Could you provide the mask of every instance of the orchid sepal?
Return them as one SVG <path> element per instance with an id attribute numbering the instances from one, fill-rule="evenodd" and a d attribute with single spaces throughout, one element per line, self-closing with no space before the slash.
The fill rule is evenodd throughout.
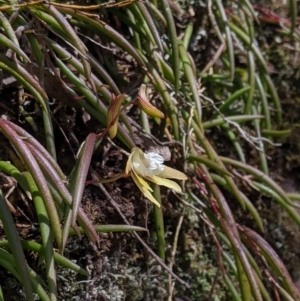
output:
<path id="1" fill-rule="evenodd" d="M 172 189 L 178 192 L 182 192 L 181 187 L 175 182 L 174 181 L 159 177 L 160 176 L 154 176 L 150 177 L 146 177 L 146 179 L 154 183 L 155 184 L 162 186 L 164 186 L 168 188 Z"/>
<path id="2" fill-rule="evenodd" d="M 144 196 L 152 202 L 159 207 L 161 206 L 160 204 L 153 196 L 150 192 L 150 191 L 146 189 L 147 188 L 143 186 L 140 181 L 140 177 L 135 173 L 132 173 L 132 178 L 135 183 L 140 190 Z"/>

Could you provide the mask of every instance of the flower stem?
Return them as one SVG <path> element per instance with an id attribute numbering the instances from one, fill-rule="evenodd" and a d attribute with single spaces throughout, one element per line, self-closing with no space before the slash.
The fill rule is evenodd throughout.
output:
<path id="1" fill-rule="evenodd" d="M 164 224 L 162 206 L 158 207 L 159 206 L 153 206 L 154 220 L 155 224 L 155 228 L 157 239 L 158 256 L 164 261 L 165 259 L 165 241 Z M 146 113 L 142 111 L 141 110 L 141 115 L 142 125 L 144 129 L 147 133 L 151 134 L 150 129 L 148 117 Z M 161 199 L 160 188 L 158 185 L 154 184 L 152 185 L 151 185 L 153 189 L 153 195 L 156 200 L 161 204 Z"/>

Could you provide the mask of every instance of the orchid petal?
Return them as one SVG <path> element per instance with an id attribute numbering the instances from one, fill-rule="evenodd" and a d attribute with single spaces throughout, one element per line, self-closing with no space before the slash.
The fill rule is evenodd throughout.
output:
<path id="1" fill-rule="evenodd" d="M 163 171 L 158 174 L 158 177 L 165 178 L 170 178 L 180 180 L 187 180 L 188 178 L 185 174 L 177 170 L 164 165 L 164 167 Z"/>
<path id="2" fill-rule="evenodd" d="M 125 170 L 125 174 L 128 175 L 131 169 L 132 162 L 133 152 L 129 155 L 129 157 L 127 161 Z"/>
<path id="3" fill-rule="evenodd" d="M 137 174 L 134 170 L 132 170 L 132 174 L 134 175 L 141 185 L 151 192 L 153 192 L 153 190 L 145 180 L 144 182 L 144 179 Z"/>
<path id="4" fill-rule="evenodd" d="M 147 177 L 145 178 L 152 182 L 158 185 L 164 186 L 174 190 L 178 192 L 182 192 L 181 187 L 175 182 L 174 181 L 163 178 L 157 176 L 153 176 L 151 177 Z"/>
<path id="5" fill-rule="evenodd" d="M 131 166 L 132 170 L 136 170 L 134 171 L 141 176 L 145 176 L 148 172 L 148 168 L 147 167 L 144 163 L 142 159 L 141 155 L 139 151 L 140 151 L 140 149 L 136 149 L 138 150 L 133 152 L 133 153 Z"/>
<path id="6" fill-rule="evenodd" d="M 159 207 L 161 206 L 160 204 L 153 196 L 150 192 L 150 191 L 146 189 L 147 188 L 143 186 L 140 181 L 141 178 L 135 173 L 133 171 L 132 176 L 132 178 L 137 186 L 140 190 L 144 196 L 152 202 Z"/>
<path id="7" fill-rule="evenodd" d="M 145 158 L 144 153 L 140 148 L 136 147 L 135 148 L 134 152 L 135 152 L 134 160 L 135 160 L 139 162 L 141 162 L 141 164 L 143 164 L 147 169 L 149 165 L 149 164 L 148 160 Z"/>

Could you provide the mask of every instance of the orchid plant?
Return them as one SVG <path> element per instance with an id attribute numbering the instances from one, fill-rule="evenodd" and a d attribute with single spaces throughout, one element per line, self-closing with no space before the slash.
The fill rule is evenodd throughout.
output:
<path id="1" fill-rule="evenodd" d="M 20 242 L 18 225 L 13 224 L 20 219 L 13 216 L 8 207 L 6 187 L 0 185 L 0 230 L 4 230 L 6 239 L 0 239 L 0 266 L 21 281 L 26 300 L 33 301 L 36 292 L 42 301 L 58 301 L 57 278 L 54 261 L 88 277 L 87 272 L 54 250 L 55 246 L 62 253 L 68 241 L 68 236 L 84 232 L 95 243 L 100 242 L 96 232 L 141 231 L 146 229 L 128 225 L 93 225 L 81 206 L 85 186 L 95 148 L 106 134 L 131 150 L 124 171 L 112 178 L 99 181 L 103 184 L 130 176 L 146 198 L 155 204 L 153 215 L 156 231 L 158 255 L 164 260 L 166 254 L 171 272 L 174 266 L 193 288 L 187 292 L 192 300 L 219 299 L 231 292 L 234 300 L 300 300 L 300 294 L 283 263 L 269 244 L 256 232 L 244 226 L 245 222 L 256 228 L 271 241 L 271 231 L 278 221 L 271 215 L 268 221 L 256 207 L 257 200 L 253 199 L 253 193 L 266 197 L 282 209 L 286 222 L 288 215 L 299 227 L 300 217 L 293 202 L 300 199 L 299 194 L 286 192 L 269 176 L 268 155 L 275 151 L 264 143 L 291 134 L 291 129 L 277 130 L 291 124 L 281 119 L 288 116 L 281 107 L 280 91 L 285 91 L 289 81 L 280 84 L 282 71 L 297 74 L 294 44 L 300 40 L 297 24 L 298 9 L 296 0 L 289 0 L 283 5 L 290 11 L 290 18 L 283 19 L 269 9 L 272 5 L 253 5 L 248 1 L 202 1 L 201 12 L 207 22 L 198 22 L 199 9 L 190 3 L 175 5 L 169 0 L 147 1 L 123 0 L 115 1 L 72 1 L 72 4 L 53 0 L 0 1 L 0 72 L 2 69 L 0 115 L 1 152 L 0 171 L 17 181 L 22 194 L 32 205 L 28 206 L 36 211 L 31 222 L 38 221 L 40 231 Z M 138 106 L 144 130 L 151 135 L 151 125 L 158 125 L 161 136 L 176 143 L 186 140 L 185 164 L 190 164 L 191 182 L 187 188 L 185 199 L 173 209 L 181 214 L 174 235 L 165 235 L 164 230 L 174 226 L 175 219 L 164 218 L 157 186 L 151 187 L 150 182 L 182 192 L 180 185 L 169 179 L 186 180 L 186 174 L 164 165 L 164 159 L 157 153 L 143 151 L 135 146 L 132 126 L 137 110 L 132 120 L 132 106 Z M 68 130 L 65 141 L 72 149 L 90 129 L 71 173 L 67 178 L 55 159 L 63 152 L 56 132 Z M 170 272 L 167 290 L 164 276 L 154 277 L 148 273 L 151 286 L 159 293 L 165 289 L 171 300 L 180 290 L 174 283 Z M 45 266 L 45 272 L 42 278 L 29 268 L 23 249 L 40 254 Z M 184 220 L 187 229 L 196 232 L 190 240 L 194 247 L 176 249 Z M 220 142 L 228 151 L 229 157 L 220 157 L 215 146 L 221 130 L 230 138 Z M 203 44 L 213 57 L 210 61 L 204 56 L 194 55 Z M 270 73 L 269 65 L 276 65 L 278 58 L 283 60 L 281 73 Z M 172 17 L 178 12 L 191 15 L 188 24 Z M 205 245 L 197 243 L 203 232 L 202 225 L 210 232 Z M 91 125 L 96 121 L 105 128 L 98 136 Z M 108 287 L 120 285 L 112 272 Z M 290 89 L 289 99 L 297 99 L 297 89 Z M 198 214 L 196 226 L 189 222 L 193 212 Z M 12 159 L 16 156 L 20 170 L 4 158 Z M 272 29 L 264 30 L 267 21 L 277 33 L 271 38 Z M 282 51 L 278 38 L 284 40 L 287 47 Z M 228 205 L 237 200 L 243 209 Z M 99 42 L 104 41 L 110 50 L 110 55 Z M 259 168 L 249 165 L 256 157 Z M 124 277 L 136 278 L 138 274 L 127 273 Z M 118 22 L 111 22 L 112 14 L 118 16 Z M 251 143 L 251 158 L 245 155 Z M 236 220 L 235 212 L 240 218 L 243 213 L 248 218 Z M 24 89 L 15 90 L 17 81 Z M 247 177 L 247 188 L 240 179 Z M 12 146 L 4 144 L 2 134 Z M 32 136 L 22 128 L 31 128 Z M 212 243 L 218 252 L 210 252 Z M 215 134 L 206 136 L 207 130 Z M 0 288 L 0 301 L 4 299 Z M 211 271 L 209 277 L 203 272 Z M 24 122 L 21 128 L 15 125 Z M 82 132 L 82 121 L 86 126 Z M 221 193 L 227 189 L 226 197 Z M 169 248 L 172 239 L 172 253 Z M 69 135 L 74 143 L 68 141 Z"/>

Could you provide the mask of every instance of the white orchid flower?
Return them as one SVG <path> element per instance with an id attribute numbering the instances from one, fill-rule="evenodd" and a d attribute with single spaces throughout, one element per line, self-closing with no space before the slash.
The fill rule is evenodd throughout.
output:
<path id="1" fill-rule="evenodd" d="M 182 191 L 180 186 L 175 182 L 168 179 L 170 178 L 180 180 L 187 180 L 187 176 L 183 173 L 179 171 L 169 167 L 163 164 L 164 160 L 162 156 L 156 153 L 151 152 L 149 153 L 145 153 L 140 149 L 138 147 L 134 147 L 132 150 L 127 162 L 125 172 L 126 175 L 131 174 L 132 178 L 145 197 L 147 198 L 159 207 L 160 207 L 159 202 L 155 199 L 151 193 L 153 190 L 149 185 L 144 179 L 148 180 L 156 184 L 168 187 L 178 192 Z"/>

